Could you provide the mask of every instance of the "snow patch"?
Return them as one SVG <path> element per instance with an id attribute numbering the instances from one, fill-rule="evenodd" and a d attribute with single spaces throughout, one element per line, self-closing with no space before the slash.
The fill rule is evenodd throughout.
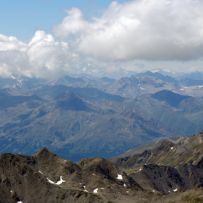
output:
<path id="1" fill-rule="evenodd" d="M 173 147 L 169 148 L 172 150 L 175 148 Z"/>
<path id="2" fill-rule="evenodd" d="M 57 184 L 48 178 L 47 179 L 50 184 Z"/>
<path id="3" fill-rule="evenodd" d="M 123 186 L 126 188 L 127 186 L 124 182 Z"/>
<path id="4" fill-rule="evenodd" d="M 65 182 L 67 181 L 63 180 L 63 178 L 64 177 L 60 176 L 60 180 L 56 182 L 58 183 L 55 184 L 60 185 Z"/>
<path id="5" fill-rule="evenodd" d="M 177 192 L 179 190 L 176 188 L 172 190 L 174 191 L 172 192 Z"/>
<path id="6" fill-rule="evenodd" d="M 43 172 L 39 170 L 38 172 L 41 174 L 43 174 Z"/>
<path id="7" fill-rule="evenodd" d="M 22 201 L 18 201 L 17 203 L 24 203 Z"/>
<path id="8" fill-rule="evenodd" d="M 98 188 L 97 188 L 93 190 L 93 193 L 97 194 L 98 192 Z"/>
<path id="9" fill-rule="evenodd" d="M 117 176 L 118 181 L 119 180 L 123 180 L 123 176 L 119 174 Z"/>
<path id="10" fill-rule="evenodd" d="M 64 177 L 60 176 L 60 180 L 56 182 L 56 183 L 51 180 L 48 178 L 47 179 L 50 184 L 59 185 L 60 185 L 65 182 L 67 181 L 63 180 L 63 178 Z"/>
<path id="11" fill-rule="evenodd" d="M 84 192 L 88 192 L 88 189 L 87 191 L 86 186 L 83 186 L 84 190 Z"/>

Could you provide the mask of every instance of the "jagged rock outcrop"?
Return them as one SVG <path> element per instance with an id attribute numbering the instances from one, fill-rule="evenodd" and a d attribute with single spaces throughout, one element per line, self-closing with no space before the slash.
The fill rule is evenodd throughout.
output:
<path id="1" fill-rule="evenodd" d="M 0 158 L 0 203 L 15 203 L 20 201 L 30 203 L 59 202 L 76 202 L 80 203 L 87 202 L 106 202 L 99 197 L 91 193 L 87 193 L 81 190 L 73 189 L 70 188 L 68 189 L 61 187 L 58 183 L 58 185 L 51 183 L 45 174 L 43 176 L 42 172 L 37 170 L 38 166 L 37 161 L 34 157 L 29 157 L 17 155 L 7 154 L 3 154 Z"/>
<path id="2" fill-rule="evenodd" d="M 53 154 L 44 148 L 32 156 L 26 156 L 10 154 L 2 154 L 0 157 L 0 202 L 4 203 L 17 202 L 19 201 L 31 203 L 57 202 L 82 202 L 91 202 L 95 203 L 99 202 L 108 202 L 108 198 L 112 198 L 112 195 L 125 194 L 127 189 L 133 191 L 143 190 L 133 179 L 122 172 L 114 165 L 109 161 L 104 159 L 98 158 L 81 160 L 80 163 L 76 164 L 70 161 L 64 160 Z"/>

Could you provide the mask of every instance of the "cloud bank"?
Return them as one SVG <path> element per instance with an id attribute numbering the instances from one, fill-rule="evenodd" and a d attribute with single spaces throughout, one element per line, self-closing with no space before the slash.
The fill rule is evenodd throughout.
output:
<path id="1" fill-rule="evenodd" d="M 0 35 L 0 75 L 21 74 L 28 76 L 45 77 L 56 77 L 66 73 L 83 71 L 90 72 L 112 72 L 116 70 L 115 66 L 119 63 L 122 64 L 122 68 L 129 67 L 129 63 L 140 61 L 148 65 L 151 63 L 170 63 L 170 61 L 182 62 L 193 61 L 198 61 L 198 69 L 202 69 L 203 45 L 203 1 L 199 0 L 132 0 L 125 3 L 112 2 L 103 14 L 99 17 L 86 20 L 83 14 L 79 9 L 75 8 L 68 10 L 66 16 L 59 25 L 54 26 L 52 34 L 48 34 L 43 31 L 37 31 L 29 42 L 25 43 L 20 41 L 14 37 Z M 131 64 L 130 69 L 133 69 Z"/>
<path id="2" fill-rule="evenodd" d="M 116 60 L 129 60 L 133 59 L 154 60 L 187 60 L 201 58 L 203 53 L 203 2 L 200 0 L 137 0 L 122 4 L 113 2 L 101 17 L 93 20 L 93 22 L 85 21 L 80 11 L 76 9 L 69 11 L 67 17 L 65 17 L 61 24 L 55 28 L 55 32 L 59 37 L 66 38 L 72 34 L 76 34 L 80 36 L 77 40 L 79 50 L 83 53 L 103 59 Z"/>

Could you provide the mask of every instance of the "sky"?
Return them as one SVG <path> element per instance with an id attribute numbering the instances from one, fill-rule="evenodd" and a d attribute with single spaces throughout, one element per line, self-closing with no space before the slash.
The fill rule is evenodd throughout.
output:
<path id="1" fill-rule="evenodd" d="M 89 74 L 111 76 L 156 69 L 178 72 L 203 71 L 203 0 L 132 0 L 126 1 L 122 0 L 118 1 L 102 0 L 32 0 L 28 1 L 24 0 L 12 1 L 14 0 L 0 0 L 0 76 L 6 77 L 17 76 L 39 77 L 46 78 L 54 78 L 59 77 L 65 74 Z"/>
<path id="2" fill-rule="evenodd" d="M 105 10 L 111 2 L 110 0 L 59 0 L 55 1 L 51 0 L 17 0 L 19 1 L 13 0 L 0 0 L 0 16 L 1 34 L 8 35 L 16 36 L 21 40 L 29 40 L 32 36 L 36 30 L 45 30 L 50 32 L 53 26 L 61 21 L 61 20 L 65 15 L 67 10 L 76 7 L 80 9 L 84 13 L 86 18 L 89 19 L 93 17 L 98 16 Z M 122 0 L 118 2 L 123 2 Z"/>

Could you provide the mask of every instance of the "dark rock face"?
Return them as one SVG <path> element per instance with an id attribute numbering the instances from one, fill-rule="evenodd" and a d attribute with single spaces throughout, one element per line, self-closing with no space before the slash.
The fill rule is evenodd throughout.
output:
<path id="1" fill-rule="evenodd" d="M 165 194 L 173 192 L 184 188 L 184 181 L 180 175 L 177 170 L 171 167 L 160 166 L 154 165 L 150 164 L 152 165 L 147 165 L 143 166 L 139 172 L 131 174 L 134 180 L 137 180 L 143 188 L 148 189 L 150 185 L 151 187 L 150 189 L 155 191 L 160 192 Z"/>
<path id="2" fill-rule="evenodd" d="M 184 180 L 185 184 L 185 186 L 187 189 L 197 187 L 203 187 L 203 167 L 202 162 L 203 164 L 203 157 L 196 166 L 195 164 L 195 166 L 190 163 L 183 165 L 178 167 L 178 170 Z"/>
<path id="3" fill-rule="evenodd" d="M 139 171 L 135 172 L 130 175 L 141 187 L 147 190 L 150 190 L 167 194 L 172 192 L 183 191 L 195 188 L 199 188 L 203 187 L 203 168 L 201 164 L 193 165 L 190 163 L 184 165 L 178 166 L 175 168 L 167 166 L 160 166 L 151 164 L 140 167 Z M 201 159 L 200 164 L 202 161 Z"/>
<path id="4" fill-rule="evenodd" d="M 154 184 L 158 191 L 165 192 L 163 193 L 171 192 L 171 190 L 175 190 L 175 188 L 180 187 L 180 188 L 184 187 L 184 183 L 180 175 L 177 171 L 177 170 L 171 167 L 158 166 L 154 165 L 147 165 L 149 166 L 144 166 L 144 172 L 150 179 Z"/>

